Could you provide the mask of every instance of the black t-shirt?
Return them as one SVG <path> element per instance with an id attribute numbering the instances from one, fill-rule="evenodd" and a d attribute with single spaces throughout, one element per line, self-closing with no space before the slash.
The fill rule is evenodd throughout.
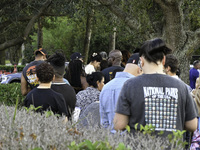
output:
<path id="1" fill-rule="evenodd" d="M 52 83 L 51 88 L 52 89 L 57 92 L 61 94 L 62 94 L 65 99 L 66 105 L 70 106 L 69 107 L 70 117 L 75 108 L 76 100 L 76 94 L 73 88 L 74 87 L 72 87 L 69 85 L 65 83 Z"/>
<path id="2" fill-rule="evenodd" d="M 39 84 L 38 79 L 37 81 L 36 70 L 36 66 L 37 66 L 44 62 L 45 61 L 40 60 L 38 61 L 34 61 L 29 64 L 28 65 L 24 67 L 23 72 L 22 72 L 24 77 L 28 84 L 31 88 L 32 89 L 38 86 Z"/>
<path id="3" fill-rule="evenodd" d="M 102 73 L 104 74 L 105 79 L 104 83 L 106 84 L 108 82 L 113 79 L 113 71 L 115 70 L 122 71 L 125 69 L 123 67 L 119 66 L 112 66 L 107 68 L 106 67 L 103 71 L 102 69 Z"/>
<path id="4" fill-rule="evenodd" d="M 56 92 L 51 89 L 41 89 L 35 88 L 29 92 L 24 101 L 24 103 L 26 107 L 30 107 L 30 105 L 34 105 L 35 108 L 39 107 L 37 106 L 42 106 L 42 108 L 37 110 L 38 112 L 47 111 L 45 110 L 50 110 L 56 114 L 60 114 L 61 115 L 63 114 L 69 117 L 69 114 L 68 109 L 65 102 L 63 95 L 60 95 L 62 94 Z"/>

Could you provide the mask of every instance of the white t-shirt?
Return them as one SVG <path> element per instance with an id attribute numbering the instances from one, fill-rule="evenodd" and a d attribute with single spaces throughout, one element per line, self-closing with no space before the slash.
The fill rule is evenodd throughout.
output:
<path id="1" fill-rule="evenodd" d="M 93 65 L 89 64 L 85 66 L 85 70 L 86 74 L 92 74 L 90 73 L 95 72 L 95 69 Z"/>

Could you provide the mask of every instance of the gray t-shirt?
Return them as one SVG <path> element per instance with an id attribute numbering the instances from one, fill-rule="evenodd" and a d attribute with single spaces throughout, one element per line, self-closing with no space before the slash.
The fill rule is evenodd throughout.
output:
<path id="1" fill-rule="evenodd" d="M 132 130 L 136 127 L 133 126 L 137 123 L 144 125 L 148 124 L 152 124 L 156 127 L 156 131 L 168 131 L 183 130 L 185 122 L 194 119 L 197 115 L 196 104 L 191 96 L 187 87 L 182 81 L 175 79 L 167 75 L 159 74 L 143 74 L 143 75 L 127 80 L 124 85 L 120 94 L 117 105 L 116 112 L 122 114 L 129 116 L 129 125 Z"/>

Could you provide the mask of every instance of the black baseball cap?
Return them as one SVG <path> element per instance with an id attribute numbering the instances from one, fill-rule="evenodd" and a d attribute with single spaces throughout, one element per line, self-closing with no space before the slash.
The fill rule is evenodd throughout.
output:
<path id="1" fill-rule="evenodd" d="M 71 61 L 81 58 L 83 58 L 82 54 L 78 52 L 73 53 L 70 57 Z"/>
<path id="2" fill-rule="evenodd" d="M 138 64 L 139 58 L 140 60 L 139 53 L 135 53 L 128 59 L 127 63 L 129 63 Z"/>
<path id="3" fill-rule="evenodd" d="M 36 50 L 35 51 L 34 53 L 36 56 L 39 52 L 40 53 L 45 56 L 47 55 L 47 51 L 45 49 L 41 48 L 40 48 Z"/>

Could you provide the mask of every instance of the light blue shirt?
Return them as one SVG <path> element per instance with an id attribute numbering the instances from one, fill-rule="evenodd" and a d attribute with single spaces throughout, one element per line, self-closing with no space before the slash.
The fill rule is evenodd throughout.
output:
<path id="1" fill-rule="evenodd" d="M 63 80 L 65 83 L 70 85 L 70 84 L 67 79 L 63 78 Z"/>
<path id="2" fill-rule="evenodd" d="M 114 117 L 115 113 L 115 110 L 120 92 L 124 83 L 124 82 L 133 77 L 135 77 L 135 76 L 127 72 L 117 72 L 115 78 L 110 81 L 105 85 L 104 86 L 100 94 L 100 121 L 102 126 L 106 128 L 110 127 L 111 128 L 111 132 L 115 133 L 113 122 Z"/>

